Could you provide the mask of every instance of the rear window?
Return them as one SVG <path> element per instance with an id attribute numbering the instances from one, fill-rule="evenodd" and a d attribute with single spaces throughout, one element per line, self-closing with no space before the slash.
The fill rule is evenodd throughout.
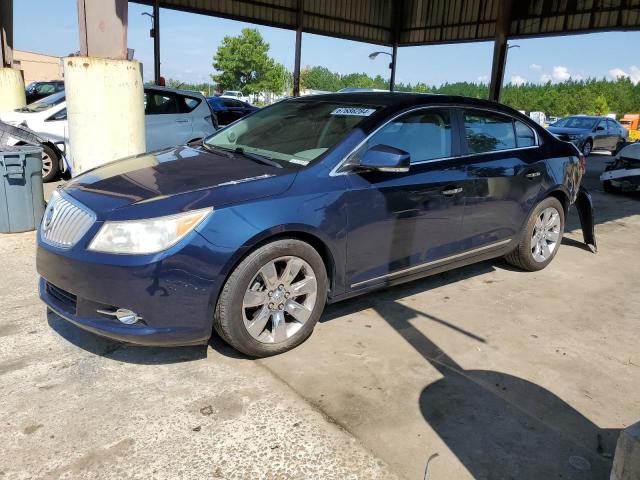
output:
<path id="1" fill-rule="evenodd" d="M 179 110 L 178 104 L 176 96 L 172 94 L 149 91 L 145 93 L 144 97 L 145 115 L 178 114 Z"/>
<path id="2" fill-rule="evenodd" d="M 515 148 L 517 147 L 513 124 L 513 120 L 509 117 L 491 112 L 473 111 L 464 111 L 464 123 L 468 149 L 470 153 L 482 153 Z"/>
<path id="3" fill-rule="evenodd" d="M 201 102 L 201 100 L 193 97 L 188 97 L 184 96 L 186 97 L 180 97 L 184 100 L 183 101 L 182 109 L 184 113 L 188 113 L 194 110 Z"/>

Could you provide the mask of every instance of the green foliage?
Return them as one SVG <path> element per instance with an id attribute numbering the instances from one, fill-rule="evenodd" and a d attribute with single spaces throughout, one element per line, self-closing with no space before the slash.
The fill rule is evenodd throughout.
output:
<path id="1" fill-rule="evenodd" d="M 201 83 L 195 84 L 186 82 L 182 82 L 178 80 L 172 79 L 168 79 L 166 82 L 166 86 L 172 88 L 193 91 L 200 92 L 207 96 L 213 96 L 216 91 L 216 85 L 209 83 Z"/>
<path id="2" fill-rule="evenodd" d="M 281 92 L 285 90 L 289 75 L 284 67 L 268 56 L 269 44 L 265 42 L 262 36 L 257 29 L 243 28 L 239 36 L 225 36 L 214 57 L 213 67 L 219 74 L 212 75 L 212 79 L 218 84 L 221 90 L 238 90 L 246 94 L 258 93 L 262 91 Z"/>
<path id="3" fill-rule="evenodd" d="M 549 82 L 545 84 L 537 84 L 529 83 L 521 85 L 508 84 L 503 88 L 501 102 L 519 110 L 532 111 L 541 111 L 554 116 L 563 116 L 580 113 L 590 114 L 615 112 L 619 116 L 628 113 L 640 112 L 640 84 L 634 85 L 629 78 L 619 78 L 614 81 L 591 79 L 576 81 L 572 80 L 556 84 Z M 346 87 L 388 89 L 388 80 L 378 75 L 373 78 L 363 73 L 356 73 L 341 75 L 324 67 L 314 66 L 303 69 L 301 73 L 302 88 L 329 91 L 336 91 Z M 396 91 L 458 95 L 478 98 L 488 98 L 489 89 L 487 84 L 467 82 L 446 83 L 437 87 L 420 82 L 413 84 L 396 83 Z"/>

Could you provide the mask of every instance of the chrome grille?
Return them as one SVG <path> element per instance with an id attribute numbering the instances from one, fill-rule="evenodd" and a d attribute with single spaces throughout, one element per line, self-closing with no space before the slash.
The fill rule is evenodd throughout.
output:
<path id="1" fill-rule="evenodd" d="M 42 223 L 40 227 L 41 233 L 41 237 L 44 242 L 57 247 L 67 249 L 73 247 L 86 233 L 95 221 L 95 215 L 87 209 L 67 196 L 55 191 L 52 196 L 43 217 Z"/>

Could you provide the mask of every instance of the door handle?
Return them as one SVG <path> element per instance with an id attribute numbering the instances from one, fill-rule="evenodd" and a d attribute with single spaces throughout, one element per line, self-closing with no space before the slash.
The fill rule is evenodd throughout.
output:
<path id="1" fill-rule="evenodd" d="M 542 174 L 538 171 L 533 171 L 526 174 L 525 177 L 529 179 L 533 179 L 540 176 Z"/>
<path id="2" fill-rule="evenodd" d="M 190 121 L 187 119 L 176 119 L 175 122 L 178 123 L 187 123 Z"/>
<path id="3" fill-rule="evenodd" d="M 446 196 L 452 196 L 462 192 L 464 188 L 460 187 L 456 187 L 456 188 L 447 189 L 442 191 L 441 193 Z"/>

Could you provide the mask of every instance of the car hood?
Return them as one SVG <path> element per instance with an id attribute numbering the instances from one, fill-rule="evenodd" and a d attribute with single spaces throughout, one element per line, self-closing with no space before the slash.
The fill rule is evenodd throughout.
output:
<path id="1" fill-rule="evenodd" d="M 591 132 L 591 129 L 574 128 L 554 127 L 547 127 L 549 132 L 555 135 L 583 135 Z"/>
<path id="2" fill-rule="evenodd" d="M 293 183 L 297 170 L 268 166 L 235 154 L 213 153 L 205 150 L 201 147 L 187 147 L 183 146 L 157 152 L 140 155 L 113 162 L 89 171 L 75 178 L 64 187 L 64 191 L 91 209 L 101 218 L 121 219 L 163 215 L 210 206 L 217 207 L 274 195 L 284 191 Z"/>
<path id="3" fill-rule="evenodd" d="M 29 112 L 6 111 L 4 112 L 0 112 L 0 121 L 10 124 L 15 125 L 21 124 L 23 122 L 27 121 L 35 115 L 35 113 Z"/>

